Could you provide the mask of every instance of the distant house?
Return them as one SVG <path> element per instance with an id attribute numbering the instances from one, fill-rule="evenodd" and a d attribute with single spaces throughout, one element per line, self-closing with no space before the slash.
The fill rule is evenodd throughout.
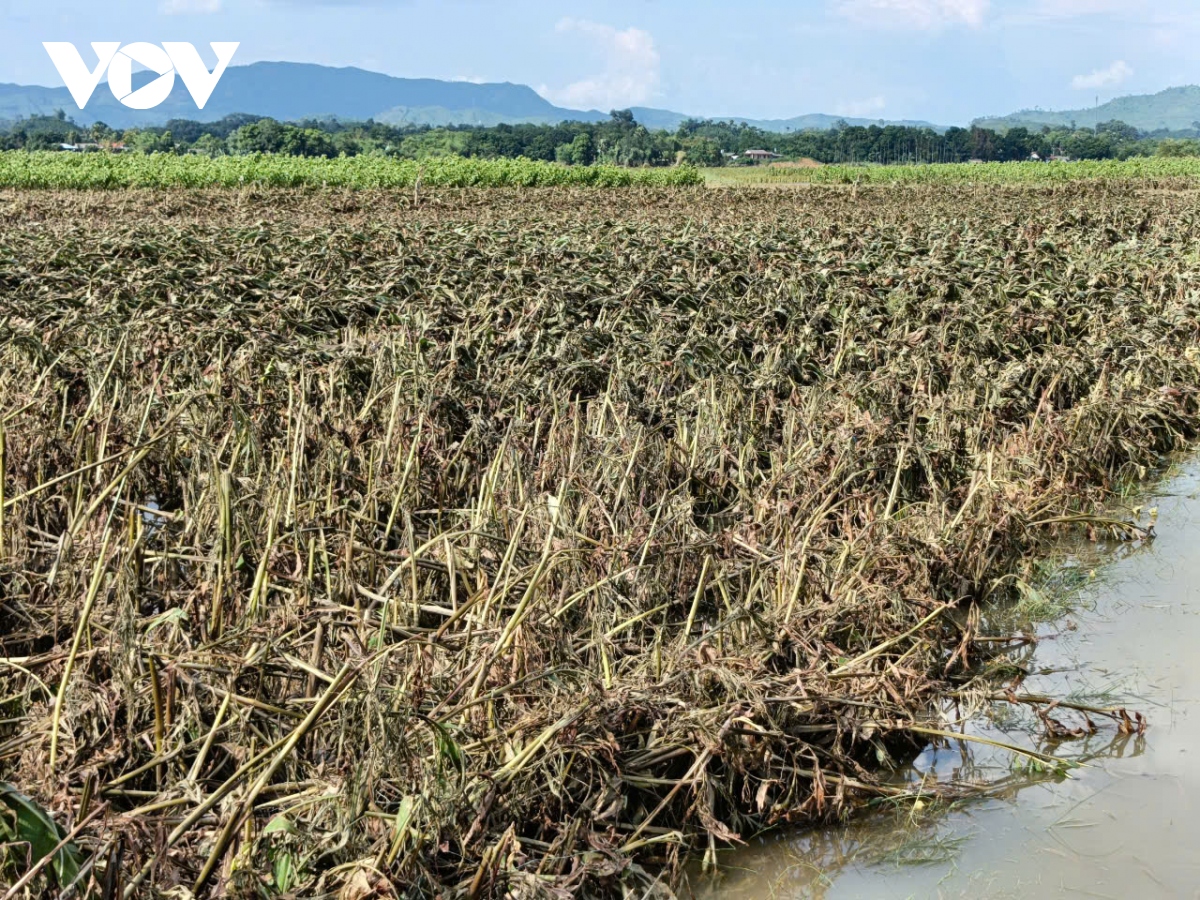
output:
<path id="1" fill-rule="evenodd" d="M 1030 154 L 1029 160 L 1031 161 L 1040 162 L 1042 158 L 1036 151 Z"/>
<path id="2" fill-rule="evenodd" d="M 107 151 L 114 153 L 122 153 L 131 152 L 132 149 L 122 142 L 104 143 L 86 142 L 78 143 L 60 143 L 57 149 L 64 152 L 73 152 L 78 153 Z"/>
<path id="3" fill-rule="evenodd" d="M 755 161 L 767 161 L 781 158 L 780 154 L 764 150 L 746 150 L 743 155 L 747 159 Z"/>

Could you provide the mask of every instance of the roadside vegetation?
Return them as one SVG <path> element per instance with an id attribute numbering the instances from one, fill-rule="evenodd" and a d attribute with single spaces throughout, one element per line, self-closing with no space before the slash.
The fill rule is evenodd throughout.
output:
<path id="1" fill-rule="evenodd" d="M 981 609 L 1036 580 L 1038 550 L 1070 531 L 1132 537 L 1146 532 L 1095 512 L 1113 488 L 1194 441 L 1200 426 L 1200 230 L 1195 191 L 1116 181 L 1030 187 L 890 186 L 792 191 L 605 190 L 350 190 L 0 191 L 0 780 L 16 787 L 0 799 L 38 821 L 43 868 L 9 842 L 6 870 L 36 889 L 69 882 L 119 885 L 124 896 L 668 896 L 687 858 L 781 827 L 839 819 L 870 798 L 926 802 L 877 774 L 946 735 L 937 710 L 1007 646 L 980 629 Z M 1137 728 L 1123 712 L 1086 709 L 1098 727 Z M 1029 750 L 1028 763 L 1053 770 L 1056 760 Z"/>

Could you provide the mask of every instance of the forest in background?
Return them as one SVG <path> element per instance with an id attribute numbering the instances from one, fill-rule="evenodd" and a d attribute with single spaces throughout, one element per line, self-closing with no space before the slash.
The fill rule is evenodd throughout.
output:
<path id="1" fill-rule="evenodd" d="M 614 110 L 605 122 L 566 122 L 555 125 L 444 126 L 393 126 L 370 120 L 361 123 L 328 118 L 289 123 L 247 114 L 230 115 L 211 124 L 179 119 L 160 127 L 113 129 L 101 122 L 86 127 L 75 122 L 64 112 L 0 123 L 0 150 L 54 150 L 65 144 L 138 151 L 214 156 L 265 153 L 312 157 L 373 155 L 412 159 L 452 156 L 487 159 L 524 158 L 574 165 L 666 166 L 684 163 L 708 167 L 747 164 L 743 154 L 754 149 L 770 151 L 783 160 L 811 160 L 827 164 L 902 164 L 1010 161 L 1057 157 L 1094 160 L 1154 156 L 1200 156 L 1200 121 L 1190 130 L 1145 132 L 1122 122 L 1107 122 L 1091 127 L 1044 127 L 1036 131 L 1021 127 L 1000 131 L 980 127 L 950 128 L 943 132 L 921 127 L 836 125 L 832 129 L 777 133 L 738 123 L 693 119 L 685 120 L 675 131 L 651 130 L 637 122 L 631 110 Z"/>

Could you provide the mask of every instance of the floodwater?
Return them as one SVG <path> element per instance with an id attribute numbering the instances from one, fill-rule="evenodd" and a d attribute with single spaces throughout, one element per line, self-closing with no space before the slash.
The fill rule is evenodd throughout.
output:
<path id="1" fill-rule="evenodd" d="M 967 732 L 1088 763 L 1065 777 L 1033 772 L 1010 754 L 972 741 L 927 749 L 900 778 L 991 783 L 987 796 L 951 804 L 897 805 L 864 815 L 852 824 L 762 840 L 720 857 L 720 879 L 693 878 L 697 895 L 714 900 L 753 898 L 1200 898 L 1200 463 L 1199 459 L 1177 469 L 1155 489 L 1137 498 L 1143 524 L 1153 506 L 1158 508 L 1157 539 L 1139 544 L 1068 546 L 1058 580 L 1074 586 L 1057 594 L 1067 605 L 1065 613 L 1031 626 L 1028 609 L 1014 611 L 1008 628 L 1035 628 L 1040 641 L 1020 663 L 1033 669 L 1019 693 L 1047 695 L 1099 707 L 1123 706 L 1143 713 L 1151 724 L 1143 737 L 1120 735 L 1114 723 L 1096 717 L 1097 735 L 1050 745 L 1040 742 L 1046 729 L 1030 712 L 1003 704 L 972 724 Z M 1051 715 L 1071 729 L 1083 723 L 1082 717 L 1060 708 Z"/>

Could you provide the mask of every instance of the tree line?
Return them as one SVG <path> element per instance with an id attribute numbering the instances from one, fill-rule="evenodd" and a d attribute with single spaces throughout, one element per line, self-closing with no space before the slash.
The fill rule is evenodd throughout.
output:
<path id="1" fill-rule="evenodd" d="M 748 165 L 744 154 L 752 149 L 767 150 L 789 160 L 808 159 L 827 164 L 885 164 L 1023 160 L 1032 158 L 1122 159 L 1134 156 L 1200 156 L 1200 121 L 1192 131 L 1147 133 L 1121 122 L 1104 123 L 1093 128 L 1013 128 L 1003 132 L 976 127 L 945 130 L 895 125 L 852 126 L 840 121 L 832 129 L 777 133 L 734 122 L 688 119 L 674 131 L 646 129 L 629 110 L 615 110 L 602 122 L 566 122 L 555 125 L 421 126 L 321 119 L 288 123 L 251 115 L 232 115 L 211 123 L 174 119 L 162 127 L 114 129 L 102 123 L 80 126 L 63 113 L 0 123 L 0 149 L 56 149 L 65 144 L 123 148 L 139 152 L 190 153 L 212 156 L 269 153 L 311 157 L 379 155 L 410 159 L 450 156 L 473 158 L 526 158 L 574 165 L 667 166 L 685 162 L 700 166 Z"/>

